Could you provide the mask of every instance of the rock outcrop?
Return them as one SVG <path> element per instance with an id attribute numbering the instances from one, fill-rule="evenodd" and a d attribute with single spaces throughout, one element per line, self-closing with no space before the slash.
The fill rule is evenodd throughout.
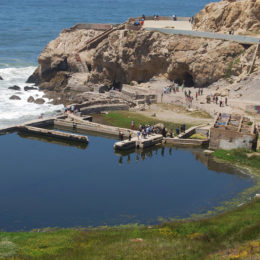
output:
<path id="1" fill-rule="evenodd" d="M 35 101 L 34 97 L 30 96 L 27 100 L 28 103 L 34 103 Z"/>
<path id="2" fill-rule="evenodd" d="M 24 91 L 35 90 L 39 89 L 35 87 L 25 86 L 24 89 Z"/>
<path id="3" fill-rule="evenodd" d="M 100 31 L 84 29 L 64 30 L 59 37 L 48 44 L 39 57 L 39 66 L 27 81 L 39 85 L 39 89 L 44 91 L 48 97 L 53 99 L 55 103 L 72 103 L 79 98 L 79 94 L 99 91 L 104 92 L 111 86 L 119 88 L 124 84 L 129 84 L 134 81 L 140 83 L 147 82 L 156 76 L 180 83 L 184 82 L 186 86 L 204 87 L 225 77 L 237 76 L 244 72 L 247 72 L 252 62 L 255 47 L 246 48 L 241 44 L 235 42 L 175 35 L 167 35 L 157 32 L 149 32 L 144 30 L 134 31 L 121 28 L 113 31 L 94 48 L 86 48 L 88 42 L 100 34 Z M 225 2 L 226 7 L 231 3 Z M 260 63 L 257 58 L 256 64 Z M 80 98 L 83 103 L 85 99 Z"/>
<path id="4" fill-rule="evenodd" d="M 44 104 L 45 102 L 46 101 L 42 98 L 38 98 L 33 102 L 36 104 Z"/>
<path id="5" fill-rule="evenodd" d="M 8 99 L 13 100 L 21 100 L 21 98 L 20 97 L 16 95 L 13 95 Z"/>
<path id="6" fill-rule="evenodd" d="M 9 89 L 18 91 L 22 89 L 18 86 L 16 85 L 12 86 L 7 88 Z"/>
<path id="7" fill-rule="evenodd" d="M 233 32 L 246 34 L 249 32 L 253 33 L 260 34 L 260 0 L 251 0 L 231 1 L 223 0 L 219 2 L 214 2 L 207 5 L 199 13 L 195 15 L 194 19 L 193 28 L 199 30 L 203 31 L 224 32 L 235 31 Z"/>

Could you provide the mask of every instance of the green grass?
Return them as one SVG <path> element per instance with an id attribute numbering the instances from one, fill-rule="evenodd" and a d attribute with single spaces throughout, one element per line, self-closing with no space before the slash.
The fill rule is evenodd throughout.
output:
<path id="1" fill-rule="evenodd" d="M 135 122 L 135 126 L 136 130 L 138 128 L 140 124 L 147 124 L 154 125 L 158 123 L 163 123 L 167 129 L 171 129 L 175 131 L 176 127 L 180 127 L 180 122 L 179 124 L 171 122 L 159 120 L 155 118 L 150 118 L 133 112 L 123 111 L 119 111 L 115 112 L 108 112 L 110 113 L 104 115 L 105 123 L 109 125 L 116 126 L 124 128 L 131 128 L 131 123 L 133 119 Z M 190 124 L 186 124 L 186 129 L 187 129 L 193 125 Z"/>
<path id="2" fill-rule="evenodd" d="M 207 139 L 206 135 L 201 134 L 197 133 L 192 135 L 188 138 L 193 139 L 206 140 Z"/>
<path id="3" fill-rule="evenodd" d="M 234 150 L 216 150 L 213 155 L 217 158 L 220 159 L 228 161 L 234 163 L 242 165 L 247 166 L 254 168 L 260 168 L 260 157 L 258 156 L 251 156 L 250 158 L 246 155 L 251 153 L 251 151 L 248 151 L 244 149 L 238 149 Z"/>
<path id="4" fill-rule="evenodd" d="M 107 259 L 111 260 L 124 259 L 153 260 L 176 259 L 208 259 L 210 255 L 215 254 L 222 250 L 235 247 L 240 244 L 252 240 L 260 239 L 260 200 L 256 200 L 249 204 L 227 213 L 207 219 L 195 221 L 177 221 L 155 226 L 142 226 L 134 225 L 130 226 L 108 227 L 93 228 L 88 230 L 65 229 L 57 230 L 43 230 L 40 232 L 28 232 L 0 233 L 0 257 L 8 256 L 12 256 L 16 259 L 89 259 L 93 260 L 98 259 Z M 1 243 L 8 245 L 3 251 Z"/>

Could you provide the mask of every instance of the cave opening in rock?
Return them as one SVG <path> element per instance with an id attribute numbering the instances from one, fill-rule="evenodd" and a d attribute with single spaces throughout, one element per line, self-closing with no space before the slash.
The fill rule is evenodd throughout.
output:
<path id="1" fill-rule="evenodd" d="M 175 77 L 174 82 L 178 84 L 179 85 L 185 84 L 183 85 L 186 87 L 190 87 L 194 86 L 194 83 L 192 75 L 188 72 L 185 72 L 183 73 L 176 78 Z"/>
<path id="2" fill-rule="evenodd" d="M 184 77 L 184 83 L 185 87 L 193 87 L 194 85 L 194 83 L 193 78 L 191 74 L 187 72 L 185 72 Z"/>

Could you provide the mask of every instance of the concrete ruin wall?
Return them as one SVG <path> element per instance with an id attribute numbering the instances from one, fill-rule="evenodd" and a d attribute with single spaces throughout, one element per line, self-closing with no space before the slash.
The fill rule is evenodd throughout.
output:
<path id="1" fill-rule="evenodd" d="M 241 148 L 245 148 L 251 150 L 256 141 L 256 136 L 251 134 L 245 134 L 238 132 L 225 130 L 225 128 L 211 128 L 210 131 L 210 143 L 209 148 L 212 149 L 221 149 L 228 150 Z"/>
<path id="2" fill-rule="evenodd" d="M 86 29 L 90 30 L 88 29 L 98 30 L 105 31 L 113 27 L 112 26 L 111 24 L 77 24 L 71 28 L 72 30 L 75 29 Z"/>

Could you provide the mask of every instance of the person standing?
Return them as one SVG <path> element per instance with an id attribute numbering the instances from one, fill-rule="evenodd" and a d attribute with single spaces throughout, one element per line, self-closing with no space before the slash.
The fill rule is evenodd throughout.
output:
<path id="1" fill-rule="evenodd" d="M 176 135 L 178 136 L 180 133 L 179 127 L 177 127 L 176 130 Z"/>
<path id="2" fill-rule="evenodd" d="M 226 96 L 225 98 L 225 106 L 227 106 L 227 105 L 228 100 Z"/>
<path id="3" fill-rule="evenodd" d="M 139 140 L 141 133 L 138 129 L 137 134 L 137 136 L 138 140 Z"/>
<path id="4" fill-rule="evenodd" d="M 134 130 L 135 126 L 135 121 L 133 119 L 131 122 L 131 129 Z"/>
<path id="5" fill-rule="evenodd" d="M 120 141 L 123 141 L 123 132 L 121 131 L 120 130 L 119 135 Z"/>
<path id="6" fill-rule="evenodd" d="M 129 141 L 131 141 L 132 135 L 132 134 L 129 130 L 129 139 L 128 137 Z"/>
<path id="7" fill-rule="evenodd" d="M 173 132 L 171 128 L 169 132 L 169 137 L 172 138 L 173 138 Z"/>

